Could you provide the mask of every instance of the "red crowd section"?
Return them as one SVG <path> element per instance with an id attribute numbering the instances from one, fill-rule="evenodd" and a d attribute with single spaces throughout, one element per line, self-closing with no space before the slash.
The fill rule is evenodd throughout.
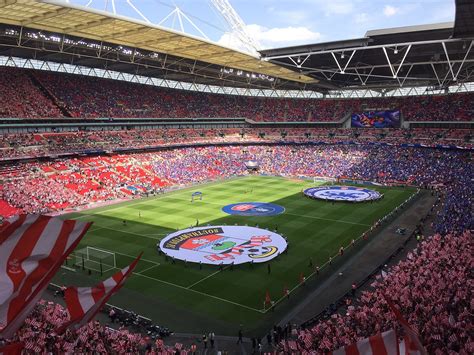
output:
<path id="1" fill-rule="evenodd" d="M 451 145 L 468 148 L 472 147 L 470 130 L 459 129 L 362 129 L 293 128 L 277 129 L 262 128 L 256 129 L 245 129 L 230 128 L 226 129 L 158 129 L 136 130 L 90 131 L 79 131 L 39 133 L 24 133 L 0 135 L 0 160 L 19 158 L 47 156 L 64 153 L 79 152 L 90 150 L 107 150 L 133 148 L 161 147 L 169 145 L 182 144 L 213 143 L 246 143 L 255 142 L 262 143 L 295 142 L 299 143 L 312 142 L 319 142 L 334 143 L 342 141 L 351 141 L 360 143 L 373 142 L 396 144 Z"/>
<path id="2" fill-rule="evenodd" d="M 474 343 L 469 330 L 474 304 L 471 291 L 466 283 L 470 278 L 470 267 L 472 260 L 473 245 L 471 232 L 467 231 L 461 234 L 434 235 L 423 240 L 414 251 L 409 253 L 407 258 L 386 271 L 386 277 L 378 276 L 370 291 L 365 291 L 357 298 L 348 296 L 344 309 L 329 315 L 312 326 L 305 329 L 295 329 L 290 336 L 279 342 L 279 350 L 285 353 L 300 354 L 326 354 L 341 347 L 347 346 L 377 333 L 395 328 L 399 330 L 400 335 L 403 331 L 388 308 L 383 296 L 389 296 L 395 300 L 402 314 L 417 333 L 428 354 L 440 355 L 449 354 L 460 354 L 465 355 L 474 353 Z"/>
<path id="3" fill-rule="evenodd" d="M 55 118 L 64 117 L 87 118 L 109 117 L 137 118 L 141 117 L 164 118 L 210 118 L 243 117 L 257 121 L 322 122 L 338 122 L 352 112 L 361 112 L 368 109 L 400 109 L 405 120 L 410 121 L 470 121 L 474 119 L 474 94 L 468 93 L 437 96 L 430 95 L 421 96 L 363 99 L 314 99 L 268 98 L 213 94 L 163 88 L 114 80 L 60 73 L 27 70 L 4 67 L 0 69 L 0 100 L 4 103 L 0 108 L 0 117 L 37 118 Z"/>

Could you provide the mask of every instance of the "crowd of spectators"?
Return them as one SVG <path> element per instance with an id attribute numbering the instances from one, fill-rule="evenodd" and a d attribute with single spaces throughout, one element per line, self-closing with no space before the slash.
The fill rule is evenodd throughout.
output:
<path id="1" fill-rule="evenodd" d="M 294 331 L 293 335 L 280 342 L 279 349 L 292 353 L 326 353 L 349 345 L 383 331 L 395 328 L 403 335 L 403 330 L 387 306 L 384 296 L 391 298 L 410 325 L 418 334 L 428 353 L 436 355 L 455 354 L 465 355 L 474 353 L 474 339 L 472 333 L 472 311 L 474 304 L 472 290 L 472 256 L 474 248 L 471 231 L 466 231 L 460 234 L 433 235 L 420 242 L 416 249 L 408 254 L 407 258 L 388 270 L 373 283 L 370 290 L 363 291 L 359 298 L 346 297 L 346 306 L 331 314 L 308 328 Z"/>
<path id="2" fill-rule="evenodd" d="M 0 117 L 39 118 L 55 118 L 63 116 L 57 105 L 38 88 L 27 71 L 4 67 L 0 67 L 0 103 Z"/>
<path id="3" fill-rule="evenodd" d="M 436 145 L 450 145 L 468 148 L 473 148 L 471 130 L 459 129 L 393 129 L 388 130 L 378 129 L 359 130 L 355 129 L 299 128 L 288 128 L 284 129 L 270 128 L 253 129 L 225 128 L 221 129 L 157 129 L 135 130 L 105 130 L 34 133 L 21 133 L 0 135 L 0 159 L 6 160 L 19 158 L 48 156 L 67 153 L 75 153 L 96 150 L 106 151 L 131 148 L 136 149 L 194 143 L 249 143 L 254 142 L 263 143 L 294 142 L 298 143 L 313 142 L 321 142 L 332 143 L 344 141 L 350 141 L 358 143 L 369 143 L 373 142 L 395 144 L 418 144 L 431 146 Z"/>
<path id="4" fill-rule="evenodd" d="M 350 105 L 342 101 L 277 98 L 264 98 L 202 93 L 187 91 L 180 91 L 118 81 L 80 76 L 80 77 L 55 73 L 35 72 L 35 75 L 68 111 L 74 117 L 88 118 L 101 117 L 149 117 L 172 118 L 198 117 L 205 118 L 244 117 L 259 121 L 340 121 L 348 112 Z"/>
<path id="5" fill-rule="evenodd" d="M 86 204 L 87 200 L 62 184 L 51 179 L 32 172 L 29 176 L 9 181 L 4 184 L 2 190 L 2 199 L 11 205 L 21 209 L 25 213 L 46 213 L 55 210 L 61 210 L 72 206 L 76 206 Z"/>
<path id="6" fill-rule="evenodd" d="M 258 121 L 287 121 L 338 122 L 347 117 L 350 113 L 371 110 L 400 109 L 405 120 L 410 121 L 472 121 L 474 117 L 474 95 L 470 93 L 384 98 L 358 99 L 315 99 L 269 98 L 214 94 L 163 88 L 115 80 L 60 73 L 27 70 L 5 67 L 0 69 L 0 98 L 4 104 L 0 110 L 0 117 L 39 118 L 56 118 L 66 116 L 77 118 L 96 118 L 100 117 L 113 118 L 121 117 L 126 118 L 146 117 L 161 118 L 210 118 L 243 117 Z"/>
<path id="7" fill-rule="evenodd" d="M 125 327 L 115 329 L 101 325 L 98 321 L 94 321 L 76 331 L 66 330 L 61 336 L 55 331 L 70 318 L 66 309 L 54 302 L 41 300 L 26 320 L 11 342 L 20 341 L 24 343 L 24 348 L 27 353 L 72 354 L 93 354 L 105 353 L 112 354 L 142 354 L 153 355 L 157 354 L 170 355 L 177 353 L 185 354 L 189 353 L 180 343 L 170 346 L 165 345 L 162 338 L 154 338 L 131 332 Z"/>
<path id="8" fill-rule="evenodd" d="M 334 144 L 314 145 L 261 145 L 205 146 L 186 148 L 166 149 L 154 152 L 60 159 L 54 162 L 18 163 L 15 168 L 2 172 L 3 186 L 0 190 L 0 198 L 13 207 L 29 213 L 41 213 L 60 210 L 102 201 L 128 198 L 152 191 L 160 191 L 171 186 L 184 185 L 216 179 L 248 174 L 245 162 L 250 160 L 258 162 L 261 173 L 294 177 L 303 176 L 315 176 L 374 181 L 387 184 L 405 184 L 436 188 L 441 192 L 444 204 L 434 225 L 436 232 L 444 233 L 471 227 L 471 210 L 473 187 L 470 183 L 474 170 L 469 151 L 391 146 Z"/>
<path id="9" fill-rule="evenodd" d="M 309 328 L 295 332 L 293 337 L 279 343 L 283 351 L 327 352 L 396 326 L 395 318 L 389 314 L 381 293 L 390 295 L 420 335 L 429 352 L 437 355 L 454 353 L 467 354 L 474 352 L 474 342 L 469 331 L 472 320 L 472 234 L 464 231 L 472 229 L 473 168 L 470 151 L 406 147 L 401 144 L 443 144 L 472 147 L 469 130 L 415 129 L 368 130 L 296 128 L 230 129 L 171 129 L 92 131 L 5 134 L 0 136 L 0 158 L 6 160 L 14 158 L 46 156 L 88 150 L 111 150 L 121 148 L 165 147 L 179 144 L 248 143 L 244 145 L 223 146 L 205 145 L 199 147 L 164 149 L 149 153 L 111 154 L 19 162 L 0 166 L 0 216 L 6 217 L 18 213 L 47 213 L 85 206 L 95 202 L 132 198 L 141 194 L 221 178 L 249 174 L 245 161 L 257 161 L 261 173 L 291 177 L 314 176 L 374 181 L 386 184 L 406 184 L 438 189 L 441 206 L 431 226 L 438 234 L 425 239 L 407 258 L 374 283 L 371 290 L 363 292 L 359 299 L 348 298 L 344 312 L 336 312 Z M 406 121 L 473 121 L 474 95 L 469 93 L 443 96 L 424 96 L 360 100 L 312 100 L 240 97 L 188 92 L 88 77 L 0 68 L 0 98 L 4 104 L 0 109 L 0 117 L 40 118 L 69 116 L 82 118 L 105 117 L 246 117 L 259 121 L 338 121 L 348 113 L 363 110 L 400 108 Z M 124 329 L 114 330 L 93 322 L 76 333 L 68 331 L 62 336 L 53 332 L 67 317 L 67 312 L 58 304 L 41 301 L 17 336 L 30 352 L 85 353 L 94 352 L 167 354 L 184 351 L 179 343 L 175 348 L 166 347 L 161 339 L 151 339 Z M 249 145 L 254 142 L 263 143 L 295 142 L 299 145 Z M 323 145 L 304 144 L 316 141 L 327 143 Z M 374 142 L 391 143 L 385 146 L 369 144 Z M 358 144 L 337 144 L 342 141 Z"/>

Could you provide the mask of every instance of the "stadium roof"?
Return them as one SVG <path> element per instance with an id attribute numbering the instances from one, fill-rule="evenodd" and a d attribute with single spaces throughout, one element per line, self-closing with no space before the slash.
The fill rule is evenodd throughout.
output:
<path id="1" fill-rule="evenodd" d="M 195 37 L 145 22 L 59 1 L 51 0 L 36 1 L 32 0 L 0 0 L 0 21 L 5 32 L 0 43 L 0 50 L 3 54 L 37 58 L 45 56 L 50 60 L 70 63 L 72 59 L 78 64 L 99 67 L 105 66 L 109 69 L 136 72 L 138 65 L 141 75 L 161 77 L 166 75 L 167 79 L 233 86 L 277 87 L 302 88 L 305 84 L 316 83 L 316 79 L 296 72 L 273 63 L 262 61 L 257 57 Z M 29 29 L 40 30 L 43 37 L 32 35 L 24 36 Z M 13 29 L 11 37 L 18 33 L 20 38 L 9 38 L 17 41 L 8 41 L 8 29 Z M 55 35 L 59 35 L 59 41 L 47 41 Z M 127 58 L 123 46 L 130 54 Z M 76 56 L 81 54 L 81 60 Z"/>
<path id="2" fill-rule="evenodd" d="M 430 86 L 434 88 L 445 88 L 449 85 L 474 81 L 474 19 L 472 15 L 474 8 L 472 0 L 456 0 L 456 22 L 375 30 L 370 31 L 362 38 L 316 44 L 273 49 L 260 51 L 263 58 L 275 64 L 282 65 L 297 72 L 317 79 L 321 88 L 330 86 L 342 89 L 370 88 L 384 91 L 398 87 L 417 86 Z"/>
<path id="3" fill-rule="evenodd" d="M 472 0 L 456 0 L 456 22 L 368 31 L 364 37 L 332 42 L 265 50 L 260 52 L 263 59 L 195 37 L 145 22 L 55 0 L 0 0 L 0 56 L 15 57 L 94 68 L 167 80 L 220 87 L 281 90 L 304 90 L 329 94 L 351 92 L 368 89 L 373 92 L 384 94 L 399 88 L 426 87 L 430 90 L 444 90 L 451 85 L 474 82 L 474 5 Z"/>
<path id="4" fill-rule="evenodd" d="M 471 0 L 456 0 L 455 26 L 453 34 L 454 38 L 474 37 L 474 2 Z"/>

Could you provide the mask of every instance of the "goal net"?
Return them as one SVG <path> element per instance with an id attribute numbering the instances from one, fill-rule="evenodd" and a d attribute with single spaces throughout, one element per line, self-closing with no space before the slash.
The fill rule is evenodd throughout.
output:
<path id="1" fill-rule="evenodd" d="M 313 177 L 313 183 L 318 185 L 324 183 L 330 182 L 333 183 L 337 182 L 337 179 L 332 178 L 328 177 L 323 177 L 315 176 L 317 177 Z"/>
<path id="2" fill-rule="evenodd" d="M 202 192 L 198 192 L 200 191 L 196 192 L 193 192 L 191 196 L 191 202 L 194 202 L 196 200 L 202 200 L 202 196 L 203 196 Z"/>
<path id="3" fill-rule="evenodd" d="M 75 252 L 75 258 L 74 265 L 83 268 L 98 271 L 102 273 L 116 268 L 116 257 L 114 252 L 113 252 L 88 246 Z"/>

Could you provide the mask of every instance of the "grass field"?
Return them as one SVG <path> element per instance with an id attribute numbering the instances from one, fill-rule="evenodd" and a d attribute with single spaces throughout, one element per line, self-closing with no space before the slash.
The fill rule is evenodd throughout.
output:
<path id="1" fill-rule="evenodd" d="M 132 201 L 67 216 L 95 222 L 79 247 L 91 246 L 116 253 L 117 267 L 122 267 L 131 262 L 134 257 L 143 251 L 143 257 L 126 286 L 135 297 L 129 297 L 132 309 L 134 302 L 162 309 L 153 313 L 153 318 L 158 324 L 175 326 L 174 314 L 182 318 L 189 315 L 189 323 L 201 319 L 212 319 L 236 328 L 241 324 L 255 326 L 267 316 L 268 310 L 263 309 L 263 302 L 267 289 L 275 302 L 282 297 L 285 286 L 291 290 L 298 284 L 301 272 L 309 276 L 312 270 L 309 266 L 310 257 L 315 265 L 324 265 L 330 256 L 337 254 L 340 247 L 348 245 L 353 238 L 357 238 L 377 220 L 387 214 L 411 195 L 414 189 L 375 187 L 385 194 L 385 198 L 377 202 L 364 204 L 329 203 L 309 199 L 301 195 L 302 188 L 314 186 L 313 182 L 271 177 L 251 176 L 171 192 L 157 197 Z M 197 219 L 202 224 L 239 224 L 258 225 L 272 230 L 278 225 L 278 232 L 288 238 L 289 246 L 288 252 L 271 261 L 271 274 L 267 270 L 267 265 L 242 265 L 220 271 L 217 267 L 203 266 L 201 270 L 197 264 L 172 263 L 157 252 L 157 244 L 161 238 L 177 229 L 183 229 L 195 224 Z M 285 214 L 269 217 L 252 217 L 230 216 L 220 210 L 226 204 L 251 201 L 272 202 L 285 207 Z M 203 192 L 203 201 L 190 202 L 191 192 L 199 190 Z M 179 319 L 183 326 L 179 331 L 188 331 L 194 328 L 183 319 Z M 112 274 L 112 269 L 101 278 Z M 122 223 L 123 219 L 128 221 L 125 227 Z M 91 277 L 100 278 L 95 272 Z"/>

